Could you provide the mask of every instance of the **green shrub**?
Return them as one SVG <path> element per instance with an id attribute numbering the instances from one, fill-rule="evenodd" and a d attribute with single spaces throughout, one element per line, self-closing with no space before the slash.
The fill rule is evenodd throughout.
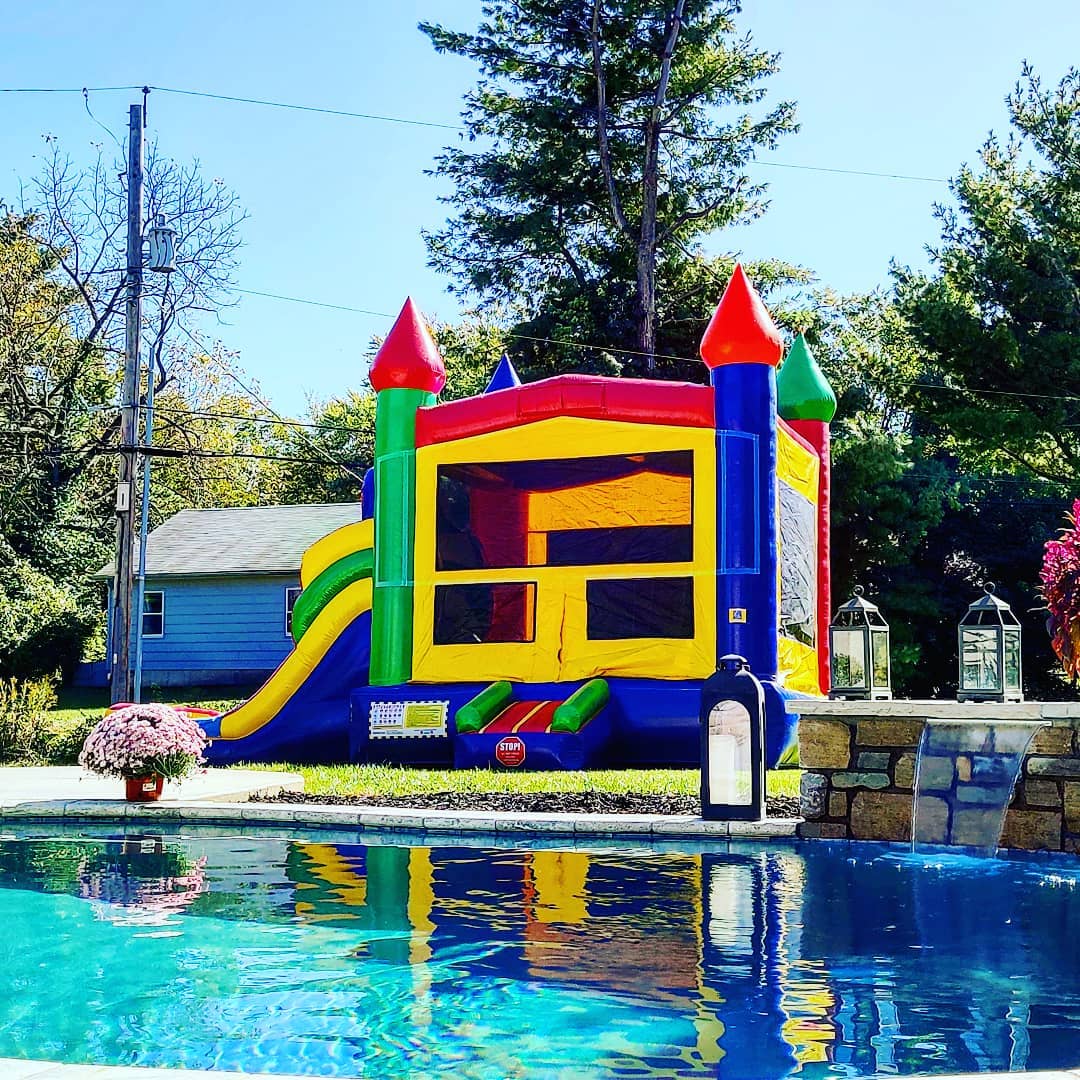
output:
<path id="1" fill-rule="evenodd" d="M 59 723 L 53 718 L 43 754 L 44 762 L 50 765 L 76 765 L 85 739 L 101 718 L 100 712 L 96 714 L 85 713 L 65 723 Z"/>
<path id="2" fill-rule="evenodd" d="M 31 679 L 55 674 L 58 670 L 67 675 L 73 671 L 82 655 L 84 644 L 99 620 L 95 612 L 87 610 L 69 587 L 55 582 L 25 561 L 7 552 L 0 552 L 0 678 L 21 677 Z"/>
<path id="3" fill-rule="evenodd" d="M 0 680 L 0 762 L 29 764 L 42 761 L 47 757 L 52 734 L 50 726 L 49 710 L 56 705 L 56 695 L 52 681 L 48 679 L 25 679 L 9 678 Z"/>

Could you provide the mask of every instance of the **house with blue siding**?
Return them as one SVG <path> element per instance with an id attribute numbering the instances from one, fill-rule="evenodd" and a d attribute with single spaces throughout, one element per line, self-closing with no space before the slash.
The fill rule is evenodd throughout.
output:
<path id="1" fill-rule="evenodd" d="M 292 649 L 291 612 L 300 590 L 299 572 L 302 555 L 311 544 L 338 528 L 362 519 L 360 503 L 237 508 L 180 511 L 148 536 L 143 617 L 143 685 L 176 686 L 256 685 L 262 683 Z M 109 564 L 96 576 L 109 580 L 110 612 L 113 569 Z"/>

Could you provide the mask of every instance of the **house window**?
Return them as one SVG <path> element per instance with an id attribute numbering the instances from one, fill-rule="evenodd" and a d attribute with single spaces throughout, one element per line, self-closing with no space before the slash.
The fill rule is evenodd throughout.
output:
<path id="1" fill-rule="evenodd" d="M 164 633 L 164 593 L 160 591 L 145 591 L 143 597 L 142 632 L 143 638 L 161 638 Z"/>
<path id="2" fill-rule="evenodd" d="M 301 592 L 301 587 L 286 587 L 285 591 L 284 624 L 284 632 L 286 637 L 292 638 L 292 620 L 294 608 L 297 600 Z"/>

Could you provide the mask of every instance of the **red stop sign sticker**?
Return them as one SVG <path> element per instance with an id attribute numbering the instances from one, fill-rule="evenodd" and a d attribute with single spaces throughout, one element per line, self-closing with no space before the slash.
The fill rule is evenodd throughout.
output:
<path id="1" fill-rule="evenodd" d="M 505 767 L 514 768 L 523 764 L 526 754 L 526 748 L 524 743 L 518 736 L 508 736 L 497 743 L 495 749 L 495 757 L 497 762 Z"/>

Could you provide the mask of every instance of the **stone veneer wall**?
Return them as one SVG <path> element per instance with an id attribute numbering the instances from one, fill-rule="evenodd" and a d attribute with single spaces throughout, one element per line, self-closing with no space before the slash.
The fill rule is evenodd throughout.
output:
<path id="1" fill-rule="evenodd" d="M 841 719 L 806 715 L 799 720 L 800 762 L 804 770 L 801 780 L 801 811 L 805 820 L 798 828 L 798 835 L 808 838 L 839 838 L 910 841 L 915 759 L 925 720 L 919 718 L 846 715 Z M 1042 728 L 1036 735 L 1026 756 L 1004 824 L 1001 846 L 1021 849 L 1080 852 L 1080 733 L 1073 724 Z M 970 775 L 971 754 L 957 757 L 957 771 L 961 780 Z"/>

